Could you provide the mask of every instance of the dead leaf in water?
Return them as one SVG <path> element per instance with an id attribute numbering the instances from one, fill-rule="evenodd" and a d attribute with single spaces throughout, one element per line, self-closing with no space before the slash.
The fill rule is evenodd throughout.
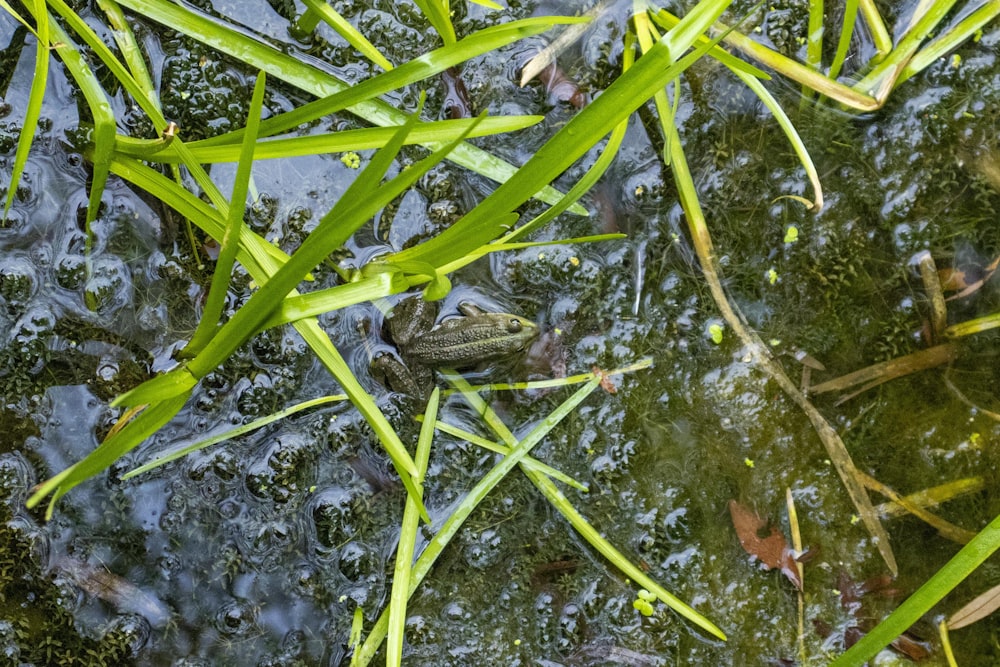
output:
<path id="1" fill-rule="evenodd" d="M 949 630 L 959 629 L 978 621 L 990 615 L 1000 607 L 1000 584 L 986 591 L 968 603 L 950 617 L 947 622 Z"/>
<path id="2" fill-rule="evenodd" d="M 795 585 L 798 590 L 802 590 L 802 585 L 793 551 L 789 548 L 787 540 L 777 527 L 769 524 L 767 520 L 762 518 L 755 512 L 731 499 L 729 508 L 735 530 L 741 545 L 745 551 L 761 563 L 766 570 L 777 568 Z"/>

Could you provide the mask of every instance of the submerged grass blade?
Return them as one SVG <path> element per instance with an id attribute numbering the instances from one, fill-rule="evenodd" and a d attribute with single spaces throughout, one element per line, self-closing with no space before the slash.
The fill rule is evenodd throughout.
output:
<path id="1" fill-rule="evenodd" d="M 751 352 L 754 360 L 806 414 L 825 448 L 864 524 L 891 572 L 895 575 L 898 569 L 887 533 L 881 523 L 844 443 L 836 431 L 791 380 L 756 333 L 745 325 L 742 317 L 728 299 L 722 286 L 710 234 L 699 202 L 695 185 L 673 124 L 664 124 L 664 131 L 674 136 L 669 144 L 672 152 L 670 160 L 675 181 L 702 271 L 713 297 L 725 320 Z"/>

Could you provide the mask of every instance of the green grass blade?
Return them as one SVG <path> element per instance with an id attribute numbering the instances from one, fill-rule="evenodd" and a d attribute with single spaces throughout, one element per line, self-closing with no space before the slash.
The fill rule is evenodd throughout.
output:
<path id="1" fill-rule="evenodd" d="M 267 425 L 308 409 L 333 402 L 343 401 L 347 399 L 346 394 L 328 395 L 299 403 L 277 412 L 217 435 L 196 442 L 159 455 L 155 459 L 132 470 L 122 475 L 121 479 L 126 480 L 159 467 L 194 452 L 231 439 L 244 435 Z"/>
<path id="2" fill-rule="evenodd" d="M 892 38 L 879 12 L 874 0 L 860 0 L 859 4 L 861 13 L 870 30 L 879 60 L 889 53 L 893 48 Z"/>
<path id="3" fill-rule="evenodd" d="M 823 0 L 811 0 L 809 3 L 809 17 L 807 31 L 807 45 L 806 64 L 815 70 L 819 70 L 822 62 L 823 39 L 824 27 L 823 23 L 824 15 L 824 5 Z"/>
<path id="4" fill-rule="evenodd" d="M 352 305 L 376 300 L 402 291 L 409 285 L 400 285 L 393 279 L 393 275 L 388 273 L 379 273 L 358 281 L 311 292 L 289 296 L 283 300 L 278 311 L 262 324 L 262 329 L 270 328 L 342 309 Z"/>
<path id="5" fill-rule="evenodd" d="M 438 420 L 434 427 L 438 430 L 493 452 L 505 455 L 509 454 L 510 448 L 492 441 L 460 428 Z M 562 482 L 582 492 L 588 492 L 588 487 L 566 474 L 540 461 L 529 456 L 525 456 L 522 460 L 522 465 L 530 469 Z"/>
<path id="6" fill-rule="evenodd" d="M 387 648 L 387 665 L 401 665 L 407 603 L 411 588 L 411 574 L 416 543 L 419 536 L 419 519 L 418 508 L 415 498 L 408 497 L 402 520 L 390 597 Z M 420 490 L 427 470 L 440 397 L 440 390 L 435 387 L 428 401 L 418 441 L 415 460 L 418 472 L 415 482 Z"/>
<path id="7" fill-rule="evenodd" d="M 814 193 L 814 197 L 810 209 L 818 212 L 823 206 L 824 201 L 822 188 L 817 170 L 805 145 L 791 121 L 778 102 L 763 85 L 759 80 L 740 71 L 733 70 L 734 74 L 749 88 L 753 91 L 764 104 L 769 109 L 793 148 L 810 181 Z"/>
<path id="8" fill-rule="evenodd" d="M 455 30 L 451 20 L 448 0 L 414 0 L 414 2 L 442 38 L 445 44 L 453 44 L 457 39 Z"/>
<path id="9" fill-rule="evenodd" d="M 107 46 L 94 32 L 84 20 L 65 4 L 64 0 L 47 0 L 52 9 L 56 11 L 69 27 L 94 53 L 109 70 L 114 77 L 134 99 L 152 121 L 157 131 L 161 131 L 167 126 L 156 104 L 147 97 L 146 89 L 135 80 L 132 75 Z"/>
<path id="10" fill-rule="evenodd" d="M 315 319 L 295 320 L 294 327 L 328 370 L 371 426 L 384 446 L 409 493 L 417 493 L 410 476 L 416 471 L 409 456 L 397 435 L 374 401 L 353 375 L 349 367 Z M 175 207 L 178 212 L 203 225 L 207 232 L 218 238 L 223 234 L 224 224 L 218 211 L 161 174 L 134 161 L 115 161 L 112 165 L 114 172 Z M 245 230 L 241 237 L 241 245 L 237 257 L 258 283 L 264 283 L 288 257 L 253 232 Z M 384 283 L 375 278 L 365 284 L 363 289 L 374 288 L 379 298 L 392 293 L 390 279 L 384 276 Z M 348 286 L 342 286 L 340 296 L 348 294 Z"/>
<path id="11" fill-rule="evenodd" d="M 828 77 L 835 80 L 839 75 L 847 56 L 856 23 L 859 5 L 859 0 L 846 0 L 845 5 L 843 20 L 835 54 L 828 73 Z"/>
<path id="12" fill-rule="evenodd" d="M 261 160 L 382 148 L 395 132 L 398 126 L 358 129 L 309 136 L 260 140 L 255 150 L 255 160 Z M 475 119 L 444 120 L 418 123 L 405 140 L 405 145 L 449 142 L 466 131 L 469 137 L 478 137 L 520 130 L 542 121 L 543 116 L 484 117 L 477 126 Z M 119 136 L 117 146 L 119 154 L 162 163 L 177 163 L 181 158 L 160 140 L 141 140 Z M 240 149 L 238 145 L 208 143 L 199 141 L 186 144 L 193 158 L 201 164 L 232 162 L 237 159 Z"/>
<path id="13" fill-rule="evenodd" d="M 849 649 L 831 663 L 831 667 L 851 667 L 864 664 L 933 608 L 935 604 L 954 589 L 1000 547 L 1000 515 L 969 541 L 958 553 L 893 612 Z"/>
<path id="14" fill-rule="evenodd" d="M 932 41 L 917 52 L 904 68 L 897 80 L 897 85 L 908 79 L 921 71 L 962 43 L 1000 15 L 1000 2 L 992 1 L 984 4 L 946 32 L 938 36 Z"/>
<path id="15" fill-rule="evenodd" d="M 935 0 L 905 34 L 886 57 L 881 61 L 860 81 L 853 86 L 856 91 L 873 96 L 878 99 L 884 99 L 895 85 L 902 70 L 919 48 L 921 44 L 948 13 L 957 0 Z"/>
<path id="16" fill-rule="evenodd" d="M 120 4 L 141 14 L 145 17 L 179 31 L 218 50 L 319 97 L 325 97 L 344 91 L 353 96 L 352 90 L 365 86 L 367 82 L 352 87 L 328 73 L 324 72 L 272 47 L 226 27 L 190 9 L 161 0 L 121 0 Z M 515 167 L 489 153 L 468 144 L 463 144 L 450 153 L 449 161 L 499 182 L 505 181 L 517 171 Z M 380 126 L 402 125 L 405 117 L 402 112 L 379 100 L 366 100 L 351 104 L 347 109 L 364 120 Z M 515 32 L 523 31 L 522 37 L 514 37 L 512 41 L 544 30 L 541 24 L 553 25 L 577 20 L 558 17 L 546 17 L 545 21 L 521 21 Z M 538 193 L 538 199 L 553 204 L 562 195 L 548 185 Z M 439 67 L 444 63 L 429 54 L 411 61 L 415 66 L 428 65 Z M 378 76 L 385 77 L 396 76 L 405 65 Z M 468 42 L 467 46 L 476 47 L 482 42 L 478 39 Z M 402 85 L 389 78 L 393 85 L 391 90 Z M 440 147 L 432 144 L 427 147 L 433 151 Z M 387 81 L 382 79 L 380 86 Z M 585 215 L 585 211 L 576 211 Z"/>
<path id="17" fill-rule="evenodd" d="M 166 376 L 179 375 L 185 378 L 178 388 L 189 381 L 188 377 L 199 379 L 223 362 L 261 326 L 272 312 L 279 308 L 282 301 L 331 250 L 340 246 L 368 216 L 388 201 L 411 182 L 413 170 L 407 170 L 381 188 L 381 196 L 355 199 L 353 195 L 367 195 L 380 180 L 396 155 L 407 132 L 414 123 L 416 117 L 412 116 L 397 132 L 397 136 L 381 151 L 376 154 L 369 165 L 332 209 L 337 215 L 327 214 L 284 265 L 266 280 L 250 298 L 217 333 L 199 353 L 184 366 L 149 381 L 116 399 L 115 404 L 133 405 L 162 400 L 169 385 Z"/>
<path id="18" fill-rule="evenodd" d="M 97 0 L 97 5 L 104 13 L 112 30 L 112 34 L 121 52 L 132 78 L 143 92 L 150 105 L 160 110 L 159 97 L 141 50 L 129 25 L 119 5 L 113 0 Z"/>
<path id="19" fill-rule="evenodd" d="M 303 0 L 303 4 L 338 33 L 361 54 L 386 71 L 393 69 L 392 63 L 368 40 L 346 20 L 323 0 Z"/>
<path id="20" fill-rule="evenodd" d="M 592 546 L 622 572 L 644 588 L 652 592 L 669 607 L 682 616 L 720 639 L 726 639 L 726 635 L 712 622 L 665 589 L 622 554 L 585 519 L 546 476 L 523 466 L 523 471 L 550 502 Z M 462 391 L 466 399 L 494 430 L 500 438 L 512 446 L 517 440 L 506 426 L 474 391 L 463 378 L 448 376 L 449 381 Z M 602 375 L 592 373 L 590 381 L 579 390 L 575 397 L 584 391 L 588 394 L 601 383 Z"/>
<path id="21" fill-rule="evenodd" d="M 34 14 L 36 21 L 36 30 L 32 30 L 37 36 L 35 55 L 36 59 L 33 77 L 20 135 L 18 139 L 12 171 L 4 205 L 3 218 L 5 222 L 12 205 L 25 167 L 41 113 L 41 109 L 48 78 L 50 37 L 49 32 L 49 17 L 43 0 L 34 0 Z M 17 15 L 8 5 L 8 12 Z"/>
<path id="22" fill-rule="evenodd" d="M 409 61 L 395 69 L 350 86 L 334 79 L 319 91 L 305 88 L 306 80 L 299 87 L 318 95 L 319 99 L 278 115 L 262 123 L 261 136 L 272 136 L 328 116 L 343 109 L 348 109 L 360 117 L 381 126 L 396 126 L 403 123 L 403 113 L 375 99 L 380 95 L 428 80 L 448 68 L 530 36 L 542 33 L 557 23 L 578 21 L 559 17 L 539 17 L 486 28 L 455 44 L 443 47 Z M 239 142 L 243 130 L 235 130 L 203 141 L 204 146 Z M 292 60 L 299 66 L 295 67 L 289 82 L 294 83 L 313 70 Z M 377 111 L 378 104 L 387 109 L 385 116 L 366 116 Z"/>
<path id="23" fill-rule="evenodd" d="M 235 263 L 241 233 L 254 157 L 254 151 L 257 140 L 257 133 L 260 123 L 267 75 L 260 73 L 256 81 L 247 118 L 247 126 L 240 154 L 229 206 L 225 232 L 219 242 L 220 249 L 207 298 L 195 332 L 181 353 L 181 357 L 194 356 L 207 344 L 218 328 L 228 294 L 231 276 Z"/>

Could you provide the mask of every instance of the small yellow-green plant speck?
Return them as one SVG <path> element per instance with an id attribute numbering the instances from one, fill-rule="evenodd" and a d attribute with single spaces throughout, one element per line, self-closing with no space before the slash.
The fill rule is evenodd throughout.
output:
<path id="1" fill-rule="evenodd" d="M 351 169 L 356 169 L 360 168 L 361 160 L 359 155 L 352 151 L 343 154 L 340 159 L 344 165 Z"/>
<path id="2" fill-rule="evenodd" d="M 786 233 L 784 239 L 784 243 L 793 243 L 797 241 L 799 233 L 797 227 L 792 225 L 787 228 Z"/>
<path id="3" fill-rule="evenodd" d="M 708 330 L 711 341 L 717 345 L 722 343 L 723 339 L 723 326 L 714 323 L 709 326 Z"/>

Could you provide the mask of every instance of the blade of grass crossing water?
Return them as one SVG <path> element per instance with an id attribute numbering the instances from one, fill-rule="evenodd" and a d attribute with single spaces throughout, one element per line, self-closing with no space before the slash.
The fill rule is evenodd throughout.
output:
<path id="1" fill-rule="evenodd" d="M 939 58 L 943 57 L 949 52 L 964 42 L 1000 15 L 1000 2 L 993 0 L 982 5 L 946 32 L 936 37 L 916 53 L 903 69 L 897 81 L 897 85 L 922 71 Z"/>
<path id="2" fill-rule="evenodd" d="M 413 463 L 397 435 L 371 397 L 358 382 L 326 333 L 314 318 L 295 321 L 293 325 L 305 342 L 345 391 L 350 399 L 370 424 L 389 455 L 407 490 L 412 493 L 417 492 L 410 479 L 410 471 Z M 208 232 L 216 237 L 221 237 L 225 224 L 216 210 L 159 173 L 135 161 L 117 162 L 112 163 L 116 173 L 175 206 L 179 206 L 178 212 L 205 225 Z M 277 259 L 265 249 L 274 247 L 252 232 L 242 234 L 238 258 L 258 284 L 266 281 L 284 261 Z M 392 294 L 394 288 L 390 280 L 374 278 L 365 282 L 365 289 L 373 288 L 373 292 L 363 295 L 367 300 Z M 363 288 L 345 285 L 342 292 L 349 302 L 348 291 Z"/>
<path id="3" fill-rule="evenodd" d="M 81 482 L 91 478 L 109 467 L 122 456 L 158 430 L 174 417 L 186 401 L 188 395 L 179 395 L 156 405 L 147 408 L 128 424 L 108 438 L 84 459 L 35 487 L 25 504 L 29 509 L 35 507 L 48 495 L 52 494 L 46 513 L 46 519 L 50 519 L 56 502 L 68 491 Z"/>
<path id="4" fill-rule="evenodd" d="M 242 228 L 248 189 L 252 168 L 267 76 L 260 72 L 255 83 L 247 119 L 247 125 L 233 186 L 225 232 L 220 241 L 220 249 L 207 298 L 196 330 L 182 352 L 182 356 L 194 356 L 206 345 L 218 328 L 228 294 L 230 280 L 235 263 Z"/>
<path id="5" fill-rule="evenodd" d="M 35 68 L 20 135 L 18 139 L 14 162 L 4 205 L 3 217 L 5 221 L 12 205 L 25 167 L 41 113 L 41 109 L 48 79 L 49 59 L 49 19 L 44 0 L 33 0 L 34 13 L 36 24 L 34 31 L 37 36 L 35 55 Z M 7 10 L 13 14 L 13 10 L 8 5 Z"/>
<path id="6" fill-rule="evenodd" d="M 851 667 L 865 663 L 927 613 L 945 596 L 953 590 L 1000 547 L 1000 516 L 998 516 L 967 544 L 933 576 L 872 630 L 831 663 L 831 667 Z"/>
<path id="7" fill-rule="evenodd" d="M 522 465 L 522 470 L 549 501 L 570 523 L 585 540 L 623 573 L 654 594 L 670 608 L 682 616 L 720 639 L 726 639 L 726 635 L 711 621 L 662 587 L 619 551 L 585 519 L 546 476 Z M 501 439 L 512 446 L 517 440 L 506 426 L 464 379 L 459 376 L 448 376 L 449 381 L 462 391 L 464 396 Z M 595 373 L 590 381 L 578 393 L 589 387 L 591 391 L 600 384 L 603 375 Z"/>
<path id="8" fill-rule="evenodd" d="M 98 0 L 97 5 L 105 14 L 112 29 L 112 33 L 132 77 L 138 86 L 143 92 L 150 105 L 160 110 L 159 97 L 141 50 L 129 25 L 119 5 L 113 0 Z"/>
<path id="9" fill-rule="evenodd" d="M 273 311 L 279 308 L 282 301 L 331 250 L 338 247 L 366 219 L 370 209 L 376 209 L 397 193 L 390 190 L 385 194 L 385 188 L 412 175 L 409 169 L 385 185 L 381 197 L 368 197 L 358 202 L 348 200 L 351 189 L 339 200 L 334 209 L 341 212 L 347 206 L 354 215 L 353 219 L 337 218 L 327 215 L 281 268 L 267 279 L 249 299 L 202 349 L 199 353 L 184 366 L 149 381 L 116 399 L 115 405 L 133 405 L 162 399 L 169 385 L 168 375 L 180 375 L 184 379 L 175 383 L 178 388 L 198 380 L 228 358 L 250 336 L 259 329 Z M 383 150 L 378 152 L 352 185 L 354 193 L 371 192 L 391 164 L 397 153 L 408 130 L 415 121 L 415 116 L 397 131 L 397 135 Z"/>
<path id="10" fill-rule="evenodd" d="M 402 650 L 405 627 L 407 601 L 409 597 L 413 559 L 419 528 L 419 516 L 417 500 L 408 496 L 401 525 L 390 599 L 387 647 L 387 665 L 400 665 L 402 661 Z M 436 387 L 429 398 L 420 432 L 415 459 L 417 474 L 414 481 L 419 490 L 423 490 L 422 483 L 427 470 L 441 391 Z"/>
<path id="11" fill-rule="evenodd" d="M 303 0 L 304 5 L 332 28 L 359 52 L 378 66 L 387 71 L 393 69 L 392 63 L 370 42 L 346 20 L 323 0 Z"/>
<path id="12" fill-rule="evenodd" d="M 127 472 L 120 478 L 124 481 L 154 469 L 192 453 L 219 443 L 244 435 L 274 422 L 279 421 L 302 411 L 325 404 L 347 400 L 347 396 L 343 394 L 325 396 L 302 402 L 222 433 L 170 451 L 158 454 L 156 458 Z"/>
<path id="13" fill-rule="evenodd" d="M 271 159 L 382 148 L 397 130 L 397 126 L 381 128 L 366 128 L 300 137 L 266 139 L 258 142 L 255 151 L 255 161 Z M 541 122 L 543 116 L 510 116 L 506 117 L 485 117 L 476 125 L 478 119 L 447 120 L 418 123 L 404 141 L 406 145 L 451 141 L 469 129 L 468 137 L 478 137 L 521 130 Z M 119 136 L 117 141 L 118 153 L 147 160 L 170 164 L 180 161 L 180 157 L 160 140 L 137 140 Z M 231 144 L 208 145 L 201 141 L 185 144 L 196 161 L 202 164 L 233 162 L 239 158 L 240 146 Z"/>

